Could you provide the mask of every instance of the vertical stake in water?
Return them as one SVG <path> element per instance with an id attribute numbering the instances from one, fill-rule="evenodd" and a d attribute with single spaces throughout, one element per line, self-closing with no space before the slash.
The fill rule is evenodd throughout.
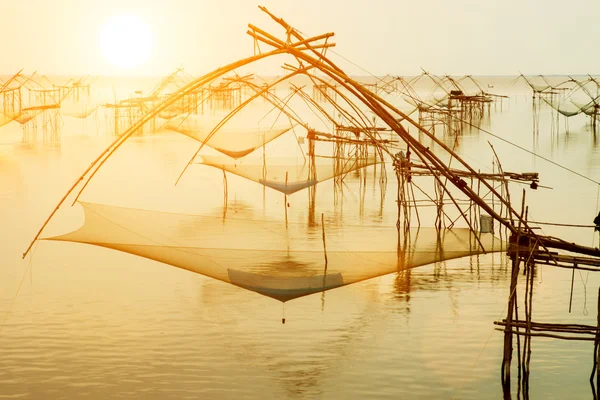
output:
<path id="1" fill-rule="evenodd" d="M 600 287 L 598 291 L 597 312 L 597 327 L 596 334 L 594 342 L 594 363 L 592 371 L 590 378 L 590 382 L 593 389 L 594 399 L 597 399 L 600 394 L 600 355 L 598 349 L 600 342 Z M 594 375 L 596 375 L 596 387 L 594 387 Z"/>
<path id="2" fill-rule="evenodd" d="M 287 194 L 284 194 L 284 199 L 285 217 L 285 221 L 286 227 L 287 229 L 288 221 L 288 215 L 287 211 L 288 205 L 287 198 Z M 285 184 L 286 189 L 287 189 L 288 181 L 288 171 L 286 171 L 286 175 Z"/>
<path id="3" fill-rule="evenodd" d="M 322 219 L 321 217 L 322 227 L 322 237 L 324 253 L 325 265 L 325 273 L 328 264 L 328 260 L 327 256 L 326 245 L 325 233 L 324 224 L 324 215 L 322 212 Z"/>
<path id="4" fill-rule="evenodd" d="M 224 213 L 227 209 L 228 203 L 228 187 L 226 171 L 225 170 L 221 170 L 223 171 L 223 177 L 224 197 Z"/>
<path id="5" fill-rule="evenodd" d="M 324 225 L 324 214 L 322 213 L 321 223 L 322 225 L 322 237 L 324 253 L 325 264 L 324 265 L 324 271 L 322 283 L 322 290 L 323 288 L 321 299 L 321 310 L 324 311 L 325 305 L 325 290 L 327 271 L 328 262 L 326 248 L 325 232 Z"/>
<path id="6" fill-rule="evenodd" d="M 577 264 L 574 264 L 573 267 L 572 272 L 572 276 L 570 293 L 569 312 L 570 313 L 571 313 L 572 305 L 573 292 L 574 280 L 575 269 L 577 268 Z"/>

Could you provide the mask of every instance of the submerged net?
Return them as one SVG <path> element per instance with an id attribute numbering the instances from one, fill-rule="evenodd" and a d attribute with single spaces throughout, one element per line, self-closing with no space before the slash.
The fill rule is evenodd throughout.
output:
<path id="1" fill-rule="evenodd" d="M 202 116 L 191 115 L 183 117 L 170 118 L 165 128 L 173 130 L 186 135 L 232 158 L 237 159 L 245 156 L 276 138 L 291 130 L 294 126 L 288 122 L 282 121 L 275 126 L 276 120 L 271 124 L 265 123 L 261 125 L 266 128 L 249 129 L 247 124 L 240 126 L 233 123 L 233 121 L 228 122 L 217 131 L 210 137 L 211 131 L 221 119 L 214 120 L 210 118 Z"/>
<path id="2" fill-rule="evenodd" d="M 308 161 L 293 165 L 285 163 L 286 159 L 269 158 L 268 163 L 262 164 L 255 161 L 237 161 L 225 156 L 202 156 L 200 162 L 205 165 L 212 166 L 253 181 L 288 195 L 315 185 L 320 182 L 340 176 L 378 162 L 378 158 L 374 154 L 366 157 L 334 158 L 320 159 L 311 166 Z"/>
<path id="3" fill-rule="evenodd" d="M 400 240 L 395 226 L 346 225 L 325 219 L 325 225 L 296 223 L 260 219 L 254 215 L 233 218 L 222 215 L 186 215 L 87 203 L 81 203 L 85 211 L 85 223 L 79 230 L 63 235 L 46 239 L 84 243 L 122 251 L 191 271 L 247 289 L 281 301 L 285 301 L 425 264 L 482 253 L 477 241 L 469 230 L 457 228 L 439 232 L 434 229 L 413 229 L 409 235 Z M 481 234 L 480 239 L 487 252 L 503 250 L 503 242 L 489 234 Z M 326 238 L 326 252 L 323 245 L 323 231 Z"/>

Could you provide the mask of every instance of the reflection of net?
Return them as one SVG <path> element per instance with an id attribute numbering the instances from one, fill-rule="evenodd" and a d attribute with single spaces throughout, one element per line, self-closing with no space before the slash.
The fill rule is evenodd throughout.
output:
<path id="1" fill-rule="evenodd" d="M 268 128 L 254 130 L 241 126 L 236 126 L 229 122 L 219 129 L 212 137 L 208 137 L 218 121 L 214 122 L 208 118 L 194 115 L 184 117 L 179 117 L 171 118 L 166 126 L 169 129 L 182 133 L 211 147 L 235 159 L 243 157 L 292 129 L 292 126 L 287 122 L 283 127 L 281 122 L 277 127 L 271 125 L 263 124 Z"/>
<path id="2" fill-rule="evenodd" d="M 323 181 L 357 170 L 366 166 L 375 164 L 379 159 L 372 155 L 368 157 L 353 157 L 346 159 L 327 159 L 327 163 L 315 163 L 312 170 L 307 162 L 297 165 L 284 164 L 284 160 L 270 159 L 266 165 L 241 161 L 236 162 L 229 157 L 219 156 L 202 156 L 201 164 L 212 166 L 245 178 L 256 182 L 289 195 Z"/>
<path id="3" fill-rule="evenodd" d="M 476 240 L 467 229 L 455 229 L 437 234 L 434 229 L 413 230 L 407 245 L 399 244 L 396 226 L 340 225 L 333 223 L 325 225 L 328 262 L 325 266 L 322 238 L 322 226 L 254 219 L 226 218 L 222 216 L 197 216 L 124 208 L 97 204 L 81 203 L 85 211 L 85 223 L 79 230 L 48 239 L 85 243 L 118 250 L 161 262 L 223 281 L 283 301 L 342 286 L 401 270 L 443 260 L 481 253 Z M 489 234 L 482 234 L 480 239 L 488 251 L 502 251 L 503 243 Z"/>

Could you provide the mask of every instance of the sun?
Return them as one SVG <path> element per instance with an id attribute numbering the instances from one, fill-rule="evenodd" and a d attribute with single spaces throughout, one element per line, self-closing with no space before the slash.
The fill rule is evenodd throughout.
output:
<path id="1" fill-rule="evenodd" d="M 99 45 L 102 52 L 107 61 L 114 66 L 123 69 L 131 69 L 142 66 L 148 59 L 152 50 L 153 44 L 153 37 L 151 27 L 137 16 L 131 15 L 120 15 L 111 17 L 103 26 L 99 34 Z"/>

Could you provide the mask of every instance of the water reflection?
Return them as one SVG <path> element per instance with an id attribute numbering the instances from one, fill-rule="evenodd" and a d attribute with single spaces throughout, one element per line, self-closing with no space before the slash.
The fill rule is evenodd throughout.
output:
<path id="1" fill-rule="evenodd" d="M 198 310 L 202 310 L 204 320 L 228 327 L 225 334 L 228 345 L 228 352 L 241 364 L 251 368 L 258 364 L 267 369 L 272 377 L 273 382 L 281 386 L 285 395 L 290 397 L 324 395 L 323 386 L 338 369 L 343 367 L 344 359 L 361 352 L 361 343 L 375 322 L 370 315 L 370 307 L 367 303 L 345 315 L 345 306 L 336 299 L 323 311 L 319 312 L 315 310 L 307 314 L 301 307 L 295 307 L 291 304 L 277 307 L 288 307 L 287 312 L 281 312 L 288 317 L 285 325 L 277 324 L 274 318 L 263 319 L 265 314 L 256 312 L 258 307 L 266 307 L 272 310 L 272 304 L 266 304 L 257 296 L 248 295 L 243 303 L 239 304 L 240 295 L 229 288 L 215 281 L 205 280 L 202 286 Z M 278 330 L 283 340 L 274 342 L 269 339 Z M 316 318 L 322 327 L 316 329 L 313 325 Z M 238 303 L 235 309 L 231 309 L 230 302 Z M 314 299 L 306 298 L 307 303 L 315 304 Z M 352 299 L 343 295 L 343 302 Z"/>

